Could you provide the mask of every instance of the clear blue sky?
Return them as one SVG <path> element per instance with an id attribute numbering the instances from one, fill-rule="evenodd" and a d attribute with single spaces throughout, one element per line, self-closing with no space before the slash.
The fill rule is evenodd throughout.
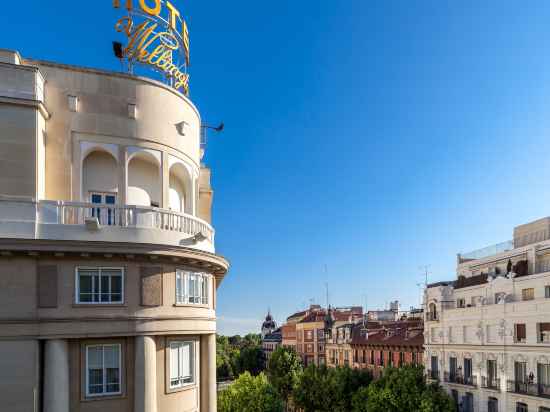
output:
<path id="1" fill-rule="evenodd" d="M 269 305 L 279 322 L 311 299 L 324 304 L 324 283 L 329 282 L 331 303 L 339 305 L 362 304 L 366 294 L 369 309 L 384 306 L 387 301 L 398 298 L 406 307 L 418 303 L 421 265 L 430 265 L 430 281 L 455 278 L 456 252 L 467 251 L 511 238 L 513 226 L 550 214 L 550 2 L 544 1 L 365 1 L 359 0 L 307 1 L 285 0 L 276 2 L 175 0 L 189 20 L 192 47 L 191 95 L 207 122 L 226 122 L 226 132 L 210 140 L 207 162 L 212 167 L 215 192 L 214 220 L 218 251 L 229 258 L 233 267 L 219 290 L 219 328 L 222 334 L 257 330 Z M 114 16 L 110 1 L 31 1 L 3 3 L 1 47 L 17 49 L 25 56 L 116 70 L 120 65 L 111 55 Z"/>

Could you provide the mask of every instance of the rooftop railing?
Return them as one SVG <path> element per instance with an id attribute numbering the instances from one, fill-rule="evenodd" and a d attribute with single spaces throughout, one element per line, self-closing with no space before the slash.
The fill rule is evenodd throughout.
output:
<path id="1" fill-rule="evenodd" d="M 475 260 L 480 259 L 491 256 L 508 251 L 513 250 L 514 248 L 514 241 L 510 240 L 504 242 L 493 245 L 480 249 L 470 252 L 459 255 L 462 260 Z"/>

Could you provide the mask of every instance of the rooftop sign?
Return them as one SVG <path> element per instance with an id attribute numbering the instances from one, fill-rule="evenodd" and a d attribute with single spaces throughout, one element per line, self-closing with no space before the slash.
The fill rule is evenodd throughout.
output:
<path id="1" fill-rule="evenodd" d="M 180 90 L 185 94 L 189 95 L 189 76 L 187 72 L 190 62 L 190 47 L 188 27 L 179 10 L 169 0 L 113 0 L 113 6 L 117 9 L 126 9 L 129 13 L 117 21 L 115 25 L 116 31 L 125 35 L 128 43 L 122 48 L 122 57 L 127 59 L 129 64 L 138 63 L 148 66 L 164 74 L 167 80 L 175 89 Z"/>

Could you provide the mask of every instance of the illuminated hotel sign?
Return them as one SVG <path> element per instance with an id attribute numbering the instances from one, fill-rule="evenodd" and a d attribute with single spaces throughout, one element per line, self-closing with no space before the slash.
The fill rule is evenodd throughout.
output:
<path id="1" fill-rule="evenodd" d="M 190 61 L 190 48 L 188 27 L 179 10 L 168 0 L 113 0 L 113 6 L 118 9 L 125 8 L 129 14 L 119 19 L 115 25 L 116 31 L 124 34 L 127 38 L 127 44 L 121 49 L 122 57 L 127 59 L 129 63 L 141 63 L 161 72 L 175 89 L 180 90 L 185 94 L 189 95 L 189 76 L 187 72 Z"/>

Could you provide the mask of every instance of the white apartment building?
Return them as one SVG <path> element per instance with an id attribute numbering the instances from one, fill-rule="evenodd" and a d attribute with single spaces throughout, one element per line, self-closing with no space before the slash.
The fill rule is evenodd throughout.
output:
<path id="1" fill-rule="evenodd" d="M 439 381 L 455 400 L 460 412 L 550 412 L 550 217 L 514 228 L 514 240 L 467 254 L 457 255 L 457 280 L 428 285 L 424 296 L 426 308 L 425 337 L 425 362 L 428 378 Z"/>

